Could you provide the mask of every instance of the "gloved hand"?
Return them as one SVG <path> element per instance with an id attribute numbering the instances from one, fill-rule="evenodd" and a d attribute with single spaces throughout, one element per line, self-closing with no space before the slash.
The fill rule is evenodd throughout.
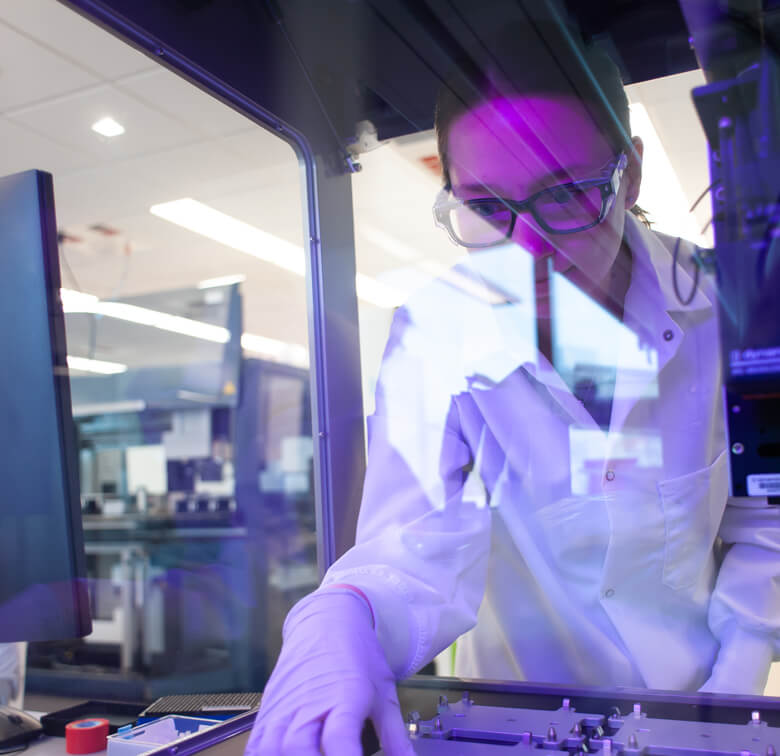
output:
<path id="1" fill-rule="evenodd" d="M 347 588 L 322 588 L 295 605 L 286 618 L 283 631 L 283 646 L 278 660 L 263 694 L 263 698 L 246 751 L 247 756 L 277 756 L 291 754 L 298 756 L 362 756 L 361 733 L 366 717 L 372 720 L 385 753 L 389 756 L 413 756 L 414 752 L 401 715 L 394 679 L 374 630 L 370 607 L 359 594 Z"/>

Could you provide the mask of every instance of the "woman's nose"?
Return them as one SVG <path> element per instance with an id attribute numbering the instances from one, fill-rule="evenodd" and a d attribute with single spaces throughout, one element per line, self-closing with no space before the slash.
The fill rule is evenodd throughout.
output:
<path id="1" fill-rule="evenodd" d="M 512 241 L 520 247 L 529 253 L 536 259 L 552 256 L 557 250 L 550 240 L 548 234 L 538 227 L 532 217 L 522 215 L 518 215 L 512 235 Z"/>

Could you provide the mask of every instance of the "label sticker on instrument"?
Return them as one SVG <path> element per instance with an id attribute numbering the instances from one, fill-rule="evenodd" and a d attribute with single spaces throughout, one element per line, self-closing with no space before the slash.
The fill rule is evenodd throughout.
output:
<path id="1" fill-rule="evenodd" d="M 747 476 L 747 487 L 749 496 L 776 496 L 780 495 L 780 474 L 756 474 Z"/>

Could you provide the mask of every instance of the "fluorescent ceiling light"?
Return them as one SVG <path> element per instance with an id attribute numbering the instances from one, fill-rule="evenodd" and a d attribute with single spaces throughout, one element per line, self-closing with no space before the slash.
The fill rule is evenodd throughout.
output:
<path id="1" fill-rule="evenodd" d="M 75 417 L 114 413 L 123 413 L 140 412 L 146 410 L 146 403 L 142 400 L 126 400 L 124 401 L 73 405 L 72 411 Z"/>
<path id="2" fill-rule="evenodd" d="M 73 290 L 61 288 L 60 293 L 61 301 L 64 312 L 95 312 L 95 308 L 99 305 L 99 300 L 96 296 Z"/>
<path id="3" fill-rule="evenodd" d="M 91 295 L 61 288 L 61 297 L 64 313 L 91 313 L 151 327 L 218 343 L 228 343 L 231 334 L 226 328 L 142 307 L 119 302 L 103 301 Z"/>
<path id="4" fill-rule="evenodd" d="M 107 137 L 115 137 L 123 134 L 125 131 L 124 127 L 111 117 L 105 117 L 91 125 L 92 130 L 101 135 Z"/>
<path id="5" fill-rule="evenodd" d="M 204 289 L 242 283 L 246 280 L 246 276 L 242 274 L 238 274 L 234 275 L 229 275 L 200 281 L 197 285 L 197 289 Z"/>
<path id="6" fill-rule="evenodd" d="M 116 374 L 126 372 L 129 366 L 123 364 L 74 356 L 67 355 L 67 364 L 70 369 L 96 373 L 103 374 Z"/>
<path id="7" fill-rule="evenodd" d="M 645 106 L 640 103 L 631 103 L 630 108 L 630 120 L 632 133 L 641 137 L 644 146 L 642 179 L 637 204 L 648 212 L 650 220 L 656 230 L 670 235 L 687 239 L 699 244 L 706 242 L 701 236 L 695 217 L 688 212 L 689 202 L 683 191 L 678 177 L 660 139 Z"/>
<path id="8" fill-rule="evenodd" d="M 250 255 L 300 276 L 305 276 L 305 260 L 303 248 L 219 211 L 191 198 L 183 198 L 178 200 L 153 205 L 149 210 L 152 214 L 236 250 Z M 391 308 L 400 304 L 400 294 L 370 277 L 358 273 L 356 279 L 357 296 L 381 308 Z"/>
<path id="9" fill-rule="evenodd" d="M 218 343 L 227 343 L 230 338 L 230 331 L 226 328 L 145 308 L 118 302 L 100 302 L 100 314 L 107 316 L 180 334 Z"/>
<path id="10" fill-rule="evenodd" d="M 241 346 L 245 351 L 254 353 L 277 362 L 294 365 L 300 367 L 308 367 L 309 363 L 308 356 L 308 350 L 302 345 L 286 342 L 254 334 L 244 333 L 241 338 Z"/>
<path id="11" fill-rule="evenodd" d="M 297 245 L 282 239 L 190 198 L 185 198 L 169 202 L 153 205 L 149 211 L 154 215 L 234 249 L 251 255 L 301 276 L 305 274 L 305 264 L 303 250 Z"/>
<path id="12" fill-rule="evenodd" d="M 85 313 L 96 314 L 145 325 L 218 343 L 226 343 L 230 336 L 229 331 L 224 328 L 140 307 L 114 302 L 101 301 L 96 296 L 67 289 L 60 289 L 64 313 Z M 241 338 L 241 344 L 243 349 L 274 361 L 301 367 L 308 367 L 308 351 L 304 346 L 254 334 L 244 333 Z M 68 365 L 74 369 L 100 371 L 95 368 L 83 367 L 86 363 L 113 366 L 124 370 L 106 368 L 101 372 L 123 372 L 128 366 L 112 363 L 68 357 Z M 71 359 L 79 361 L 71 364 Z"/>

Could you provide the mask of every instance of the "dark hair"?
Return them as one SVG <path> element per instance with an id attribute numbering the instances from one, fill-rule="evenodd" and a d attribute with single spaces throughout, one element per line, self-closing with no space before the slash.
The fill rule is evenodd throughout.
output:
<path id="1" fill-rule="evenodd" d="M 488 55 L 481 65 L 471 60 L 459 66 L 439 91 L 435 114 L 435 126 L 445 187 L 450 188 L 448 145 L 450 127 L 456 119 L 478 105 L 492 99 L 530 93 L 558 94 L 574 96 L 581 100 L 597 125 L 617 150 L 631 148 L 628 101 L 618 67 L 605 52 L 595 46 L 584 46 L 575 31 L 567 27 L 546 22 L 505 28 L 494 39 L 483 41 L 483 51 Z"/>

